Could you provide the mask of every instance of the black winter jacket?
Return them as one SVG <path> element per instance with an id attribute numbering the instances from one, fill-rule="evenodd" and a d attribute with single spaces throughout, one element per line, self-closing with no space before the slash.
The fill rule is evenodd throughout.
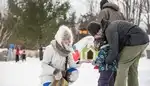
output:
<path id="1" fill-rule="evenodd" d="M 139 27 L 133 24 L 126 21 L 118 20 L 116 21 L 114 21 L 109 24 L 105 31 L 105 35 L 109 45 L 110 45 L 110 48 L 108 57 L 106 59 L 106 63 L 109 64 L 110 64 L 114 61 L 112 60 L 119 59 L 119 54 L 125 45 L 126 46 L 134 46 L 141 45 L 145 44 L 149 42 L 149 38 L 146 32 L 145 32 Z"/>

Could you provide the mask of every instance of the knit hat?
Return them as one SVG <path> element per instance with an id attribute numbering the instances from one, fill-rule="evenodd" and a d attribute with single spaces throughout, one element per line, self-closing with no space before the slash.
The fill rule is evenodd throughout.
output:
<path id="1" fill-rule="evenodd" d="M 103 9 L 103 5 L 109 1 L 107 0 L 101 0 L 100 5 L 101 11 Z"/>
<path id="2" fill-rule="evenodd" d="M 101 25 L 97 22 L 92 21 L 87 27 L 88 30 L 91 35 L 94 36 L 97 34 L 101 27 Z"/>

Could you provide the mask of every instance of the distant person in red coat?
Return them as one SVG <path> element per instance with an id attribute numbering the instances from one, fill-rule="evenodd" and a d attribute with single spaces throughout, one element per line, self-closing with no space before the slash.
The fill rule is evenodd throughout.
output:
<path id="1" fill-rule="evenodd" d="M 19 60 L 20 50 L 18 45 L 17 47 L 16 50 L 16 59 L 15 59 L 17 63 Z"/>

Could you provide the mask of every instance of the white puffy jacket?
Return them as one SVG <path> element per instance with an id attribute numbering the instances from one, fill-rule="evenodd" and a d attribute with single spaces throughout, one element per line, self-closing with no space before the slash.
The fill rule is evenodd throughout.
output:
<path id="1" fill-rule="evenodd" d="M 42 64 L 42 74 L 40 75 L 41 83 L 42 84 L 46 82 L 51 82 L 51 84 L 54 80 L 54 78 L 53 73 L 56 68 L 61 70 L 65 70 L 65 67 L 66 57 L 64 57 L 58 54 L 58 52 L 56 52 L 52 46 L 53 45 L 48 45 L 45 50 L 44 52 Z M 76 67 L 76 65 L 72 57 L 71 52 L 69 56 L 68 54 L 68 61 L 69 67 Z M 52 66 L 53 64 L 53 67 L 49 65 L 50 61 Z"/>

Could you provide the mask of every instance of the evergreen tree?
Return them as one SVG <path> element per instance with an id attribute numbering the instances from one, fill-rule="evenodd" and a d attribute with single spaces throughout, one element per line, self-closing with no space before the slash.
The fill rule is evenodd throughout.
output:
<path id="1" fill-rule="evenodd" d="M 13 16 L 15 16 L 18 23 L 17 29 L 16 34 L 17 32 L 17 37 L 23 38 L 21 39 L 24 40 L 27 46 L 28 45 L 35 46 L 41 44 L 48 44 L 53 37 L 59 26 L 60 25 L 65 23 L 66 22 L 67 22 L 67 13 L 70 7 L 70 5 L 68 1 L 64 2 L 65 3 L 60 3 L 60 1 L 54 2 L 53 1 L 53 0 L 17 0 L 8 0 L 9 11 L 10 11 Z"/>

